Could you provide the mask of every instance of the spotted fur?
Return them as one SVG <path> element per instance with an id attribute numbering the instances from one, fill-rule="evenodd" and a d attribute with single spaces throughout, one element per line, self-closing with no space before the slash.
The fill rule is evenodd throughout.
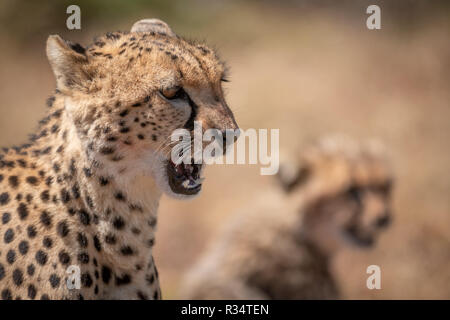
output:
<path id="1" fill-rule="evenodd" d="M 232 114 L 224 101 L 221 84 L 225 69 L 215 52 L 204 44 L 187 41 L 175 35 L 164 22 L 154 19 L 137 22 L 130 32 L 112 32 L 99 38 L 87 48 L 65 41 L 58 36 L 50 36 L 47 43 L 47 54 L 57 82 L 57 91 L 47 100 L 48 112 L 28 144 L 3 150 L 0 155 L 0 299 L 161 299 L 158 274 L 152 255 L 154 245 L 158 203 L 162 192 L 176 196 L 168 187 L 165 164 L 170 155 L 169 136 L 174 129 L 184 127 L 191 120 L 201 121 L 203 128 L 234 129 L 236 125 Z M 190 95 L 192 104 L 172 104 L 159 94 L 160 90 L 179 85 Z M 67 268 L 72 265 L 80 267 L 81 289 L 69 289 Z"/>

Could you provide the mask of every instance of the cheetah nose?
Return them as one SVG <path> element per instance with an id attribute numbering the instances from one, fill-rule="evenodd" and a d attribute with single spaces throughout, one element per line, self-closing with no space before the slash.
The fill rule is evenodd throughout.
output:
<path id="1" fill-rule="evenodd" d="M 381 228 L 384 228 L 390 225 L 391 221 L 391 218 L 389 213 L 386 213 L 381 217 L 376 220 L 376 225 Z"/>

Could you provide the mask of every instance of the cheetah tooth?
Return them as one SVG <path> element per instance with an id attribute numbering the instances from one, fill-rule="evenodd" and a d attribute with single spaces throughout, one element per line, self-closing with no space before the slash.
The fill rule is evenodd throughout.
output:
<path id="1" fill-rule="evenodd" d="M 185 179 L 187 180 L 183 181 L 182 186 L 187 189 L 194 188 L 201 184 L 204 180 L 204 178 L 200 178 L 196 180 Z"/>

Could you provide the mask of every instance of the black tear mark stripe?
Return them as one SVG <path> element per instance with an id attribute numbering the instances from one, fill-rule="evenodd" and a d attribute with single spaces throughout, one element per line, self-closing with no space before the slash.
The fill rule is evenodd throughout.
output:
<path id="1" fill-rule="evenodd" d="M 191 114 L 184 126 L 185 129 L 192 130 L 194 129 L 194 122 L 197 116 L 199 107 L 195 104 L 195 102 L 191 99 L 189 95 L 187 95 L 188 99 L 189 106 L 191 107 Z"/>

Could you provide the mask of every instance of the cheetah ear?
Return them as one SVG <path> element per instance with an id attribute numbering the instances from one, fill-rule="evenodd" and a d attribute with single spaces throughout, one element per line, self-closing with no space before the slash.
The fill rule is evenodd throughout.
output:
<path id="1" fill-rule="evenodd" d="M 292 163 L 281 163 L 277 176 L 278 180 L 285 192 L 289 193 L 295 188 L 304 184 L 308 179 L 310 177 L 311 171 L 307 166 L 302 166 L 296 165 Z"/>
<path id="2" fill-rule="evenodd" d="M 134 24 L 131 29 L 131 32 L 150 32 L 161 33 L 171 37 L 176 37 L 176 35 L 171 29 L 168 25 L 168 24 L 158 19 L 142 19 L 135 23 Z"/>
<path id="3" fill-rule="evenodd" d="M 89 78 L 83 69 L 83 65 L 87 63 L 88 59 L 85 53 L 85 49 L 79 44 L 74 44 L 68 41 L 63 40 L 59 35 L 49 35 L 47 42 L 46 51 L 48 59 L 55 76 L 57 84 L 57 88 L 61 91 L 71 89 L 76 86 L 82 87 Z"/>

